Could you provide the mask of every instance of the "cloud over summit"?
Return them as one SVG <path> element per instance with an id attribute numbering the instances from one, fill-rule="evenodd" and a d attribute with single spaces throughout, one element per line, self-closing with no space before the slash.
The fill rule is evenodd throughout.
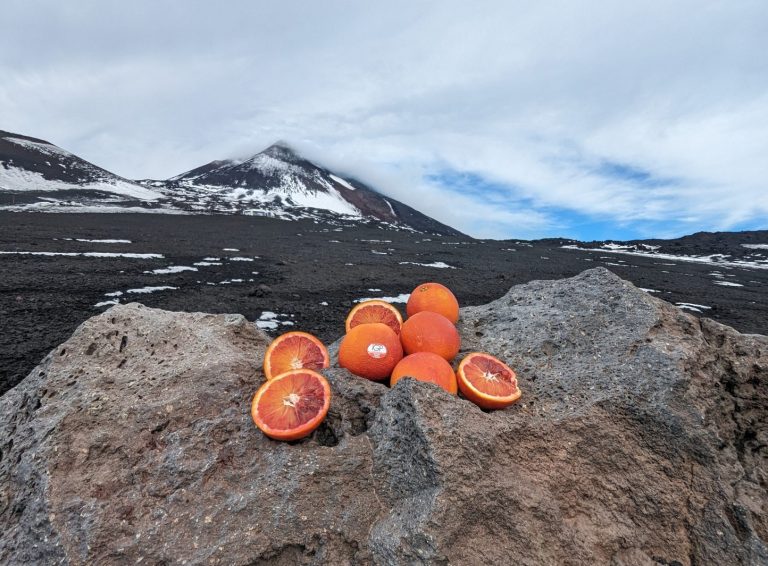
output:
<path id="1" fill-rule="evenodd" d="M 207 3 L 11 2 L 4 6 L 0 32 L 0 128 L 48 139 L 119 174 L 135 178 L 172 176 L 212 160 L 256 152 L 283 138 L 314 159 L 377 185 L 382 191 L 474 235 L 499 237 L 592 236 L 596 226 L 613 226 L 623 237 L 679 234 L 704 229 L 736 229 L 765 226 L 768 215 L 768 49 L 768 5 L 760 1 L 684 1 L 672 3 L 539 2 L 389 2 L 378 5 L 333 1 L 320 3 L 248 2 Z"/>

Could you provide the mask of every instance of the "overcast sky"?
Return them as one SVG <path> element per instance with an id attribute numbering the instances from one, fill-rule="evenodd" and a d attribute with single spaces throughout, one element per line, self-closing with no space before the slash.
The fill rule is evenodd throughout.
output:
<path id="1" fill-rule="evenodd" d="M 0 129 L 44 138 L 124 177 L 166 178 L 215 159 L 253 154 L 279 139 L 287 141 L 309 157 L 344 174 L 353 175 L 384 192 L 474 236 L 530 238 L 561 235 L 589 239 L 676 236 L 696 231 L 768 228 L 768 2 L 764 0 L 564 1 L 306 1 L 62 1 L 3 0 L 0 16 Z"/>

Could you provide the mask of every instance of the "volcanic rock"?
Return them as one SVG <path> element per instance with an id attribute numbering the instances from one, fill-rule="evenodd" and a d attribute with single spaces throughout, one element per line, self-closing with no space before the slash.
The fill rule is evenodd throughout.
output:
<path id="1" fill-rule="evenodd" d="M 248 293 L 249 296 L 262 297 L 272 293 L 272 288 L 265 284 L 260 284 L 254 289 Z"/>
<path id="2" fill-rule="evenodd" d="M 117 306 L 87 321 L 0 402 L 0 563 L 377 564 L 768 564 L 768 340 L 689 315 L 599 268 L 569 279 L 520 285 L 492 304 L 462 309 L 460 327 L 465 351 L 484 350 L 505 360 L 518 370 L 522 401 L 504 411 L 486 412 L 432 384 L 403 379 L 393 389 L 355 377 L 339 367 L 327 371 L 334 395 L 327 421 L 309 438 L 292 444 L 268 440 L 251 424 L 249 401 L 264 377 L 259 368 L 268 338 L 241 316 L 166 312 L 133 304 Z"/>

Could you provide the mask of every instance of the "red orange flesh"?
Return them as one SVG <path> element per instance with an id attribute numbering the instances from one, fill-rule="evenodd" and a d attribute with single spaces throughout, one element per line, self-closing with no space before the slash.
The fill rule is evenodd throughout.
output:
<path id="1" fill-rule="evenodd" d="M 288 441 L 303 438 L 312 433 L 324 419 L 330 406 L 331 392 L 329 384 L 323 376 L 312 370 L 300 369 L 283 373 L 264 383 L 255 394 L 252 402 L 251 411 L 252 418 L 257 427 L 266 435 L 272 439 Z"/>
<path id="2" fill-rule="evenodd" d="M 496 358 L 486 353 L 475 352 L 467 355 L 460 363 L 456 373 L 459 391 L 467 398 L 482 408 L 489 409 L 499 409 L 504 408 L 516 402 L 521 397 L 521 392 L 518 386 L 515 372 L 508 366 Z"/>
<path id="3" fill-rule="evenodd" d="M 351 310 L 345 322 L 346 332 L 359 325 L 373 323 L 384 323 L 399 335 L 400 329 L 403 322 L 402 316 L 396 307 L 382 300 L 370 300 L 361 302 Z"/>
<path id="4" fill-rule="evenodd" d="M 303 368 L 317 370 L 329 367 L 330 363 L 330 358 L 327 348 L 314 336 L 308 333 L 295 331 L 284 334 L 276 338 L 270 345 L 265 353 L 263 369 L 267 379 L 271 379 L 275 376 L 289 371 Z"/>

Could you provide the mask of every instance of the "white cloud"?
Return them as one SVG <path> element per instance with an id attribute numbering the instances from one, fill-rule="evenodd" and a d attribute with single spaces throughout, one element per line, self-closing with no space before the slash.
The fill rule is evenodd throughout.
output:
<path id="1" fill-rule="evenodd" d="M 244 2 L 222 6 L 151 3 L 113 4 L 110 10 L 101 2 L 34 4 L 11 1 L 0 22 L 0 128 L 45 138 L 126 177 L 168 177 L 214 159 L 251 153 L 284 138 L 322 161 L 380 186 L 386 193 L 475 235 L 545 235 L 563 228 L 557 209 L 606 220 L 672 222 L 695 229 L 723 229 L 768 218 L 768 71 L 763 54 L 768 51 L 768 4 L 761 1 L 696 1 L 628 3 L 562 2 L 448 2 L 324 3 Z M 494 183 L 509 186 L 509 206 L 477 194 L 455 195 L 422 178 L 443 169 L 474 172 Z M 646 185 L 600 172 L 601 163 L 622 164 L 675 183 Z"/>

